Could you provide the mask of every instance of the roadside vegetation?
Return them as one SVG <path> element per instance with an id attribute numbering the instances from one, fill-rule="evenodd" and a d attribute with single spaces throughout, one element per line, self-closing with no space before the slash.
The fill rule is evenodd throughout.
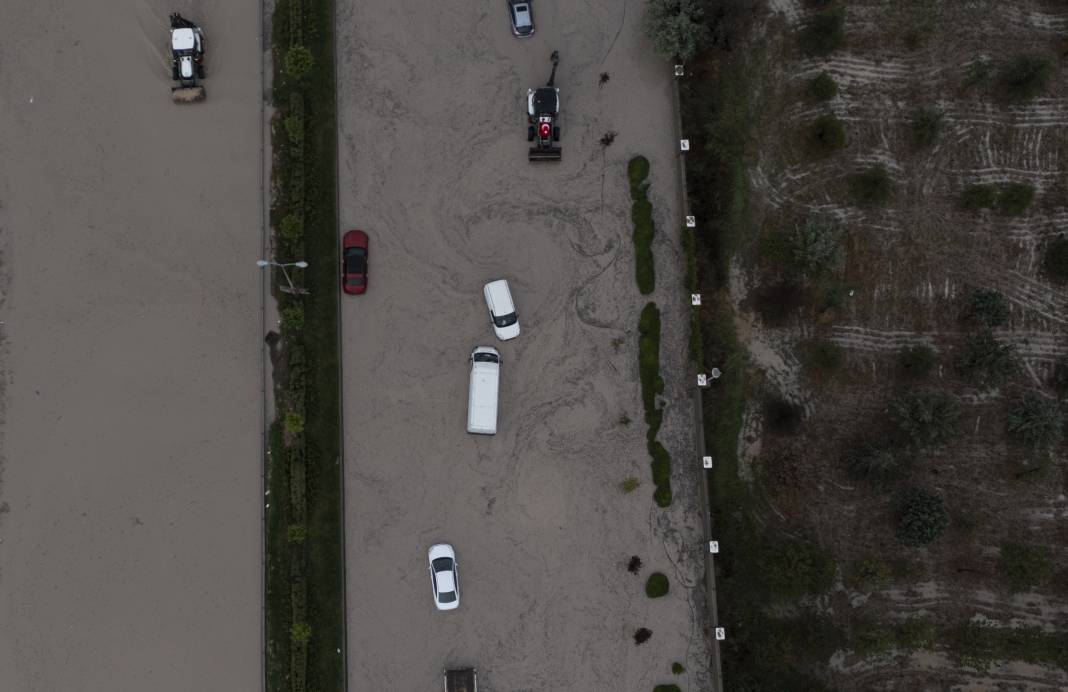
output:
<path id="1" fill-rule="evenodd" d="M 649 161 L 644 156 L 636 156 L 629 161 L 627 171 L 632 202 L 631 213 L 635 251 L 636 280 L 640 292 L 644 295 L 651 294 L 655 288 L 655 266 L 652 248 L 655 232 L 655 226 L 652 215 L 652 205 L 648 198 L 648 177 L 650 169 Z"/>
<path id="2" fill-rule="evenodd" d="M 272 48 L 274 59 L 273 103 L 278 113 L 272 128 L 273 168 L 272 195 L 273 259 L 278 262 L 307 261 L 309 268 L 291 275 L 299 295 L 280 290 L 289 286 L 279 273 L 274 276 L 273 293 L 279 304 L 281 338 L 273 349 L 274 391 L 278 420 L 271 428 L 268 485 L 266 580 L 266 685 L 269 692 L 292 692 L 344 690 L 344 633 L 339 381 L 336 267 L 336 128 L 333 47 L 333 4 L 324 0 L 279 0 L 272 19 Z"/>

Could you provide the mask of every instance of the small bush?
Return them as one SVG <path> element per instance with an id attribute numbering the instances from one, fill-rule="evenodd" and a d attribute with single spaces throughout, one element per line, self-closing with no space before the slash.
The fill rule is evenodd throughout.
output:
<path id="1" fill-rule="evenodd" d="M 859 173 L 851 175 L 848 182 L 849 192 L 855 203 L 862 207 L 869 207 L 882 206 L 888 202 L 893 192 L 893 182 L 886 168 L 881 165 L 876 165 Z"/>
<path id="2" fill-rule="evenodd" d="M 304 124 L 303 117 L 299 115 L 291 115 L 286 117 L 283 121 L 284 128 L 289 139 L 292 143 L 297 144 L 302 143 L 304 136 Z"/>
<path id="3" fill-rule="evenodd" d="M 643 404 L 647 417 L 656 407 L 656 395 L 662 391 L 662 387 L 659 377 L 659 350 L 661 329 L 660 314 L 655 302 L 648 302 L 642 311 L 639 320 L 639 372 Z"/>
<path id="4" fill-rule="evenodd" d="M 839 6 L 832 6 L 818 12 L 809 19 L 801 30 L 799 37 L 802 51 L 810 55 L 828 55 L 840 46 L 844 38 L 845 7 Z"/>
<path id="5" fill-rule="evenodd" d="M 790 236 L 790 247 L 794 267 L 803 277 L 812 278 L 841 270 L 845 263 L 845 250 L 842 244 L 843 234 L 842 228 L 833 222 L 817 219 L 811 219 L 805 223 L 798 226 Z"/>
<path id="6" fill-rule="evenodd" d="M 896 640 L 895 631 L 891 625 L 880 622 L 872 618 L 865 618 L 855 627 L 853 639 L 853 647 L 856 654 L 863 657 L 872 656 L 884 653 L 895 647 Z"/>
<path id="7" fill-rule="evenodd" d="M 634 555 L 629 558 L 627 569 L 632 574 L 637 574 L 641 569 L 643 563 L 639 556 Z"/>
<path id="8" fill-rule="evenodd" d="M 855 478 L 867 480 L 877 483 L 881 483 L 893 480 L 902 476 L 906 467 L 904 455 L 900 453 L 895 453 L 891 448 L 881 448 L 865 445 L 846 457 L 847 467 L 851 475 Z"/>
<path id="9" fill-rule="evenodd" d="M 1068 395 L 1068 355 L 1060 357 L 1054 366 L 1050 380 L 1050 385 L 1059 395 L 1063 396 Z"/>
<path id="10" fill-rule="evenodd" d="M 1020 101 L 1032 99 L 1043 94 L 1047 89 L 1053 73 L 1053 65 L 1046 57 L 1034 54 L 1022 54 L 1014 57 L 1005 64 L 1000 71 L 998 77 L 999 84 L 1005 95 L 1010 99 Z"/>
<path id="11" fill-rule="evenodd" d="M 1010 183 L 1002 187 L 998 192 L 995 207 L 996 211 L 1005 216 L 1019 216 L 1032 204 L 1035 192 L 1033 185 L 1022 183 Z"/>
<path id="12" fill-rule="evenodd" d="M 764 419 L 767 429 L 774 433 L 789 435 L 795 434 L 800 428 L 804 411 L 802 407 L 778 397 L 767 399 L 764 405 Z"/>
<path id="13" fill-rule="evenodd" d="M 906 650 L 929 649 L 935 641 L 936 631 L 934 624 L 928 619 L 921 617 L 910 617 L 897 626 L 897 641 L 899 646 Z"/>
<path id="14" fill-rule="evenodd" d="M 300 77 L 310 71 L 313 65 L 313 57 L 311 52 L 305 45 L 295 44 L 290 46 L 286 53 L 284 60 L 284 67 L 287 74 L 293 77 Z"/>
<path id="15" fill-rule="evenodd" d="M 633 227 L 632 237 L 635 247 L 635 275 L 639 290 L 644 296 L 652 293 L 655 288 L 655 265 L 652 245 L 655 234 L 655 225 L 652 214 L 652 206 L 647 197 L 647 185 L 645 181 L 649 173 L 649 161 L 643 157 L 638 156 L 631 159 L 628 165 L 628 177 L 632 199 L 631 216 Z"/>
<path id="16" fill-rule="evenodd" d="M 627 175 L 629 180 L 632 198 L 637 197 L 642 187 L 642 185 L 648 177 L 650 169 L 650 163 L 646 157 L 639 155 L 632 158 L 628 161 Z"/>
<path id="17" fill-rule="evenodd" d="M 991 289 L 979 289 L 974 291 L 966 298 L 962 318 L 966 321 L 990 328 L 1004 325 L 1008 322 L 1010 310 L 1008 301 L 1001 292 Z"/>
<path id="18" fill-rule="evenodd" d="M 1041 397 L 1033 393 L 1029 393 L 1011 404 L 1008 411 L 1007 428 L 1010 435 L 1019 441 L 1037 448 L 1053 447 L 1061 441 L 1063 432 L 1063 420 L 1058 403 Z"/>
<path id="19" fill-rule="evenodd" d="M 302 543 L 305 539 L 307 534 L 306 527 L 302 524 L 290 524 L 287 529 L 287 540 L 292 543 Z"/>
<path id="20" fill-rule="evenodd" d="M 642 627 L 635 631 L 634 635 L 633 635 L 636 645 L 641 645 L 650 639 L 652 635 L 652 631 L 648 628 Z"/>
<path id="21" fill-rule="evenodd" d="M 666 508 L 670 506 L 673 500 L 673 493 L 670 485 L 664 485 L 662 486 L 658 486 L 654 492 L 653 498 L 656 505 L 661 508 Z"/>
<path id="22" fill-rule="evenodd" d="M 303 222 L 301 217 L 296 214 L 288 214 L 279 221 L 278 231 L 281 238 L 287 241 L 293 242 L 301 240 L 303 236 Z"/>
<path id="23" fill-rule="evenodd" d="M 986 208 L 992 208 L 995 204 L 997 197 L 997 190 L 993 185 L 983 184 L 974 184 L 965 187 L 961 194 L 960 205 L 962 209 L 970 211 L 976 211 Z"/>
<path id="24" fill-rule="evenodd" d="M 657 486 L 668 485 L 670 481 L 671 472 L 670 457 L 667 451 L 659 441 L 655 440 L 649 443 L 649 451 L 652 458 L 651 466 L 653 483 Z"/>
<path id="25" fill-rule="evenodd" d="M 844 147 L 846 143 L 845 129 L 841 121 L 831 114 L 820 115 L 810 126 L 807 135 L 807 143 L 810 154 L 817 156 L 826 156 Z"/>
<path id="26" fill-rule="evenodd" d="M 948 526 L 949 518 L 942 498 L 918 487 L 907 488 L 899 497 L 897 505 L 897 515 L 898 519 L 897 538 L 904 545 L 912 547 L 925 546 L 940 537 Z"/>
<path id="27" fill-rule="evenodd" d="M 891 402 L 890 407 L 891 418 L 902 437 L 916 446 L 936 445 L 945 443 L 958 433 L 961 412 L 958 401 L 950 394 L 938 391 L 921 391 L 910 393 L 900 397 Z"/>
<path id="28" fill-rule="evenodd" d="M 289 434 L 299 434 L 304 432 L 304 427 L 305 421 L 303 416 L 295 412 L 290 411 L 285 413 L 284 424 L 285 432 Z"/>
<path id="29" fill-rule="evenodd" d="M 841 347 L 831 341 L 813 340 L 802 345 L 802 362 L 811 375 L 822 377 L 830 376 L 840 371 L 845 361 L 844 353 Z"/>
<path id="30" fill-rule="evenodd" d="M 925 345 L 913 345 L 902 348 L 898 353 L 897 358 L 898 365 L 902 372 L 909 377 L 916 379 L 922 378 L 928 374 L 937 362 L 937 355 L 933 348 Z"/>
<path id="31" fill-rule="evenodd" d="M 838 93 L 838 85 L 828 72 L 822 72 L 808 82 L 808 93 L 811 98 L 817 101 L 827 101 L 835 97 Z"/>
<path id="32" fill-rule="evenodd" d="M 893 574 L 889 565 L 875 557 L 865 557 L 854 564 L 851 576 L 853 582 L 860 590 L 868 592 L 881 590 L 890 584 Z"/>
<path id="33" fill-rule="evenodd" d="M 673 662 L 671 668 L 672 673 L 675 675 L 680 675 L 685 672 L 685 668 L 683 664 L 679 662 Z"/>
<path id="34" fill-rule="evenodd" d="M 943 112 L 931 107 L 922 107 L 913 112 L 910 124 L 910 132 L 912 143 L 916 148 L 931 147 L 937 140 L 941 131 L 943 122 Z"/>
<path id="35" fill-rule="evenodd" d="M 311 634 L 311 626 L 307 623 L 299 622 L 293 624 L 290 631 L 291 635 L 291 639 L 293 642 L 300 643 L 309 641 Z"/>
<path id="36" fill-rule="evenodd" d="M 796 540 L 778 540 L 765 543 L 755 556 L 762 566 L 758 579 L 769 598 L 787 600 L 795 599 L 807 594 L 821 594 L 830 590 L 834 582 L 836 567 L 830 554 L 815 543 Z"/>
<path id="37" fill-rule="evenodd" d="M 1032 587 L 1040 585 L 1052 575 L 1052 555 L 1049 546 L 1020 544 L 1022 543 L 1003 543 L 997 566 L 997 570 L 1013 592 L 1021 592 L 1026 591 Z"/>
<path id="38" fill-rule="evenodd" d="M 697 52 L 711 38 L 711 32 L 703 21 L 704 13 L 703 4 L 697 0 L 650 0 L 647 4 L 644 20 L 645 30 L 652 41 L 655 49 L 662 57 L 669 59 L 678 59 L 684 62 L 692 58 Z"/>
<path id="39" fill-rule="evenodd" d="M 991 61 L 987 58 L 980 56 L 967 65 L 965 69 L 964 84 L 965 88 L 980 87 L 985 87 L 990 84 L 993 73 L 993 67 Z"/>
<path id="40" fill-rule="evenodd" d="M 303 329 L 304 323 L 304 310 L 299 304 L 294 306 L 283 308 L 280 315 L 281 321 L 281 328 L 284 333 L 293 333 L 298 332 Z"/>
<path id="41" fill-rule="evenodd" d="M 627 494 L 634 492 L 640 485 L 639 479 L 633 477 L 629 477 L 624 480 L 621 484 L 621 488 L 624 493 Z"/>
<path id="42" fill-rule="evenodd" d="M 989 330 L 984 330 L 969 337 L 954 360 L 954 365 L 959 374 L 980 387 L 996 387 L 1018 369 L 1013 345 L 999 342 Z"/>
<path id="43" fill-rule="evenodd" d="M 669 591 L 669 580 L 665 574 L 658 572 L 653 572 L 648 579 L 645 587 L 646 595 L 650 598 L 659 598 L 665 596 Z"/>
<path id="44" fill-rule="evenodd" d="M 1048 276 L 1058 283 L 1063 283 L 1068 282 L 1068 238 L 1064 237 L 1059 237 L 1050 243 L 1045 250 L 1043 261 L 1044 268 Z"/>

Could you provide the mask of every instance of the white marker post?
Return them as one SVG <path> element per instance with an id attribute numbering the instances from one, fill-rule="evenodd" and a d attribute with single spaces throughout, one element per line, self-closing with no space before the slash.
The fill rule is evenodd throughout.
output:
<path id="1" fill-rule="evenodd" d="M 686 223 L 686 227 L 691 228 L 696 228 L 696 220 L 695 216 L 691 215 L 687 215 L 685 218 Z"/>
<path id="2" fill-rule="evenodd" d="M 717 627 L 715 630 L 715 636 L 717 641 L 724 641 L 726 637 L 725 636 L 725 628 Z"/>
<path id="3" fill-rule="evenodd" d="M 702 459 L 703 469 L 713 469 L 713 458 L 710 456 L 703 456 Z"/>
<path id="4" fill-rule="evenodd" d="M 676 64 L 674 67 L 674 74 L 676 77 L 680 77 L 684 76 L 684 65 Z"/>
<path id="5" fill-rule="evenodd" d="M 709 550 L 711 554 L 719 554 L 719 545 L 718 541 L 709 541 Z"/>
<path id="6" fill-rule="evenodd" d="M 691 294 L 691 304 L 694 306 L 701 306 L 701 294 Z"/>
<path id="7" fill-rule="evenodd" d="M 690 147 L 688 139 L 680 139 L 680 150 L 684 152 L 688 151 Z"/>

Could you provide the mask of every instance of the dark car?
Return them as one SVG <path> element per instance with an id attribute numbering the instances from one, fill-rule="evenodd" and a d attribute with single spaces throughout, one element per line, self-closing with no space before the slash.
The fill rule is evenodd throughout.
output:
<path id="1" fill-rule="evenodd" d="M 362 294 L 366 292 L 367 286 L 368 260 L 368 235 L 360 230 L 351 230 L 343 236 L 342 281 L 342 290 L 348 294 Z"/>
<path id="2" fill-rule="evenodd" d="M 508 9 L 514 36 L 519 37 L 529 37 L 534 35 L 535 30 L 531 0 L 508 0 Z"/>

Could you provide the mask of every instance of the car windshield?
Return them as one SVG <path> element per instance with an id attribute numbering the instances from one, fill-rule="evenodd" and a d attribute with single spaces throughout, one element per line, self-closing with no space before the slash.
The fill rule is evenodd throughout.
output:
<path id="1" fill-rule="evenodd" d="M 492 353 L 479 352 L 473 355 L 473 362 L 479 362 L 498 363 L 498 356 Z"/>
<path id="2" fill-rule="evenodd" d="M 450 571 L 452 570 L 452 558 L 443 557 L 442 558 L 438 558 L 432 561 L 432 565 L 435 572 Z"/>
<path id="3" fill-rule="evenodd" d="M 364 285 L 365 281 L 365 277 L 361 276 L 347 276 L 346 279 L 346 284 L 351 286 L 355 286 Z"/>
<path id="4" fill-rule="evenodd" d="M 439 601 L 442 603 L 450 603 L 456 601 L 456 596 L 455 592 L 439 592 Z"/>
<path id="5" fill-rule="evenodd" d="M 514 312 L 509 314 L 500 316 L 495 316 L 493 321 L 496 327 L 501 328 L 511 326 L 517 322 L 517 316 Z"/>

